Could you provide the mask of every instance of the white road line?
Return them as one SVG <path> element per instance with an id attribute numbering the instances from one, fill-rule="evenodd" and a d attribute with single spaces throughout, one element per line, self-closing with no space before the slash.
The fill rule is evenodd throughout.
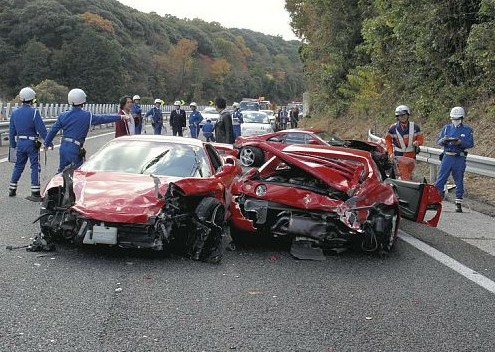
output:
<path id="1" fill-rule="evenodd" d="M 86 140 L 88 140 L 101 137 L 103 136 L 107 136 L 115 133 L 115 131 L 111 131 L 113 132 L 103 133 L 105 134 L 100 134 L 93 136 L 87 137 Z M 3 163 L 8 161 L 8 158 L 6 157 L 1 159 L 0 158 L 0 163 Z M 61 145 L 59 144 L 58 144 L 53 147 L 56 148 L 57 148 Z"/>
<path id="2" fill-rule="evenodd" d="M 491 280 L 472 269 L 464 265 L 443 253 L 401 230 L 399 232 L 399 237 L 406 242 L 448 267 L 487 290 L 495 294 L 495 282 Z"/>

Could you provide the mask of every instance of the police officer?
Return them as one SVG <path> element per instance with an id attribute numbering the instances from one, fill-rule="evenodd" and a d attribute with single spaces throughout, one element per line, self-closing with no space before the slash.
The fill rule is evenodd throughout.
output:
<path id="1" fill-rule="evenodd" d="M 240 107 L 239 103 L 235 102 L 232 105 L 233 109 L 234 107 L 234 112 L 232 113 L 233 127 L 234 135 L 234 139 L 240 136 L 241 134 L 241 125 L 243 122 L 243 115 L 241 111 L 240 112 Z"/>
<path id="2" fill-rule="evenodd" d="M 145 116 L 151 116 L 152 120 L 152 126 L 154 130 L 154 134 L 157 135 L 161 135 L 162 131 L 163 123 L 163 114 L 161 108 L 161 103 L 162 103 L 161 99 L 155 99 L 154 103 L 154 107 L 153 107 L 147 112 Z"/>
<path id="3" fill-rule="evenodd" d="M 86 93 L 81 89 L 76 88 L 71 90 L 68 94 L 68 102 L 73 108 L 60 114 L 48 133 L 45 142 L 45 147 L 52 145 L 52 141 L 57 134 L 59 130 L 63 130 L 59 154 L 60 160 L 58 172 L 62 172 L 66 167 L 72 164 L 75 168 L 82 164 L 85 154 L 83 146 L 91 125 L 95 125 L 114 122 L 122 119 L 127 121 L 129 116 L 116 114 L 106 115 L 93 115 L 90 111 L 83 110 L 83 106 L 86 102 Z"/>
<path id="4" fill-rule="evenodd" d="M 395 110 L 395 114 L 396 122 L 390 126 L 385 137 L 385 141 L 388 154 L 392 160 L 397 160 L 400 178 L 404 180 L 410 180 L 412 177 L 412 173 L 415 167 L 415 161 L 417 152 L 419 152 L 419 146 L 423 145 L 424 141 L 424 135 L 417 124 L 409 120 L 411 112 L 407 105 L 398 105 Z M 398 158 L 395 157 L 404 157 L 410 159 Z"/>
<path id="5" fill-rule="evenodd" d="M 143 125 L 142 112 L 141 106 L 140 103 L 140 96 L 138 95 L 134 95 L 132 99 L 133 99 L 133 104 L 131 110 L 132 115 L 134 119 L 135 129 L 135 134 L 141 134 Z"/>
<path id="6" fill-rule="evenodd" d="M 36 94 L 34 90 L 29 87 L 21 89 L 19 95 L 23 105 L 13 111 L 10 119 L 9 134 L 10 147 L 16 149 L 16 160 L 12 174 L 9 187 L 9 196 L 12 197 L 16 196 L 17 184 L 22 174 L 28 159 L 30 160 L 31 172 L 31 196 L 26 198 L 33 201 L 41 201 L 40 190 L 40 176 L 39 149 L 42 143 L 38 141 L 39 136 L 46 140 L 47 131 L 39 111 L 32 106 Z"/>
<path id="7" fill-rule="evenodd" d="M 200 127 L 199 126 L 201 122 L 203 119 L 203 117 L 199 111 L 197 111 L 197 103 L 193 102 L 189 104 L 192 111 L 189 116 L 189 126 L 190 130 L 191 138 L 198 138 L 199 132 Z"/>
<path id="8" fill-rule="evenodd" d="M 441 195 L 444 196 L 444 188 L 450 174 L 452 174 L 456 187 L 456 197 L 455 202 L 456 208 L 456 212 L 462 213 L 462 203 L 464 191 L 464 174 L 466 166 L 467 149 L 474 146 L 473 130 L 470 126 L 463 124 L 463 120 L 466 116 L 465 111 L 462 107 L 457 106 L 451 109 L 450 115 L 451 123 L 445 125 L 439 134 L 437 141 L 438 145 L 443 146 L 444 150 L 439 172 L 435 185 Z"/>
<path id="9" fill-rule="evenodd" d="M 170 118 L 170 125 L 172 129 L 173 136 L 183 136 L 183 130 L 186 126 L 186 114 L 184 110 L 180 108 L 181 102 L 179 101 L 175 101 L 174 103 L 175 109 L 171 111 Z"/>

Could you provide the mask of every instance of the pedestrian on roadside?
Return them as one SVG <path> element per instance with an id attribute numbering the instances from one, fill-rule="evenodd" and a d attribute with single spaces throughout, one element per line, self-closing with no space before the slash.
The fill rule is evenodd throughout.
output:
<path id="1" fill-rule="evenodd" d="M 299 110 L 297 106 L 295 106 L 292 110 L 291 108 L 290 116 L 290 120 L 291 128 L 296 128 L 298 127 L 299 115 Z"/>
<path id="2" fill-rule="evenodd" d="M 455 202 L 456 212 L 462 213 L 462 206 L 464 190 L 464 176 L 466 165 L 467 149 L 472 148 L 474 144 L 473 129 L 469 126 L 464 124 L 463 119 L 467 116 L 463 107 L 458 106 L 451 109 L 450 115 L 451 123 L 445 125 L 442 129 L 438 136 L 437 144 L 443 147 L 443 152 L 441 156 L 441 163 L 438 177 L 435 183 L 435 186 L 441 195 L 445 196 L 445 185 L 451 173 L 456 186 L 456 197 Z"/>
<path id="3" fill-rule="evenodd" d="M 17 186 L 28 159 L 30 160 L 31 176 L 31 196 L 26 198 L 33 201 L 41 201 L 40 190 L 40 175 L 39 150 L 41 146 L 39 139 L 40 135 L 45 141 L 47 135 L 47 131 L 39 111 L 32 106 L 36 95 L 35 91 L 31 87 L 26 87 L 20 90 L 19 95 L 22 105 L 13 111 L 10 119 L 9 130 L 9 138 L 10 148 L 15 149 L 15 153 L 16 159 L 9 186 L 9 197 L 16 197 Z"/>
<path id="4" fill-rule="evenodd" d="M 191 101 L 190 106 L 190 107 L 192 111 L 189 115 L 189 126 L 190 130 L 191 138 L 198 138 L 199 134 L 200 126 L 200 124 L 203 119 L 203 117 L 199 111 L 197 111 L 197 103 Z"/>
<path id="5" fill-rule="evenodd" d="M 82 89 L 74 88 L 68 94 L 68 102 L 71 107 L 71 109 L 60 114 L 48 133 L 44 143 L 46 148 L 50 147 L 54 138 L 61 129 L 63 132 L 59 153 L 60 157 L 58 172 L 62 172 L 67 166 L 71 165 L 78 168 L 84 161 L 86 152 L 83 146 L 91 125 L 95 125 L 115 122 L 121 120 L 127 120 L 129 117 L 125 115 L 109 114 L 96 115 L 82 109 L 86 101 L 86 94 Z"/>
<path id="6" fill-rule="evenodd" d="M 212 123 L 210 119 L 207 119 L 205 124 L 203 126 L 203 134 L 207 142 L 211 142 L 210 141 L 214 142 L 216 141 L 213 133 L 214 129 L 214 125 Z"/>
<path id="7" fill-rule="evenodd" d="M 143 122 L 142 111 L 140 103 L 140 96 L 138 95 L 134 95 L 132 99 L 133 101 L 131 112 L 134 119 L 135 130 L 135 134 L 141 134 L 142 132 Z"/>
<path id="8" fill-rule="evenodd" d="M 232 116 L 233 123 L 234 139 L 240 136 L 241 136 L 241 125 L 244 121 L 243 120 L 243 115 L 241 111 L 240 110 L 240 104 L 236 102 L 235 102 L 231 105 L 234 109 Z"/>
<path id="9" fill-rule="evenodd" d="M 161 135 L 163 126 L 163 114 L 161 108 L 161 103 L 162 103 L 161 99 L 155 99 L 154 102 L 154 107 L 151 108 L 145 115 L 145 117 L 150 116 L 151 116 L 152 120 L 151 124 L 154 130 L 154 134 L 157 135 Z"/>
<path id="10" fill-rule="evenodd" d="M 186 128 L 186 115 L 185 111 L 181 108 L 181 102 L 179 101 L 175 101 L 174 103 L 175 109 L 171 111 L 170 118 L 170 125 L 172 128 L 172 135 L 175 136 L 183 136 L 183 129 Z"/>
<path id="11" fill-rule="evenodd" d="M 404 105 L 400 105 L 396 107 L 395 112 L 396 122 L 390 126 L 385 137 L 386 148 L 390 158 L 393 162 L 397 163 L 397 166 L 400 179 L 405 180 L 411 180 L 415 165 L 416 154 L 419 153 L 419 148 L 424 142 L 424 136 L 419 126 L 415 123 L 409 120 L 411 112 L 408 106 Z"/>
<path id="12" fill-rule="evenodd" d="M 221 143 L 233 144 L 235 140 L 232 121 L 232 117 L 229 111 L 226 110 L 226 102 L 225 98 L 221 97 L 217 97 L 215 100 L 215 107 L 219 114 L 219 118 L 214 127 L 216 142 Z"/>
<path id="13" fill-rule="evenodd" d="M 119 110 L 118 114 L 126 116 L 126 120 L 122 120 L 115 122 L 115 138 L 122 136 L 128 135 L 132 135 L 136 134 L 135 131 L 136 127 L 135 124 L 135 120 L 131 110 L 133 105 L 133 101 L 130 96 L 125 96 L 120 98 L 119 105 Z"/>
<path id="14" fill-rule="evenodd" d="M 289 115 L 288 114 L 287 107 L 283 106 L 282 110 L 279 111 L 278 118 L 280 122 L 280 129 L 283 130 L 287 128 L 287 123 Z"/>

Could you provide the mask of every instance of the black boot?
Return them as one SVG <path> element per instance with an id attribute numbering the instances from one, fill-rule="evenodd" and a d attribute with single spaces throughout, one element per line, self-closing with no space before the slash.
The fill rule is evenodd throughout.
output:
<path id="1" fill-rule="evenodd" d="M 26 197 L 26 199 L 35 202 L 41 202 L 42 200 L 42 198 L 39 191 L 33 191 L 31 194 L 31 196 Z"/>
<path id="2" fill-rule="evenodd" d="M 456 204 L 456 208 L 455 212 L 460 213 L 462 213 L 463 212 L 461 203 L 456 203 L 455 206 Z"/>
<path id="3" fill-rule="evenodd" d="M 16 196 L 16 189 L 9 189 L 9 197 L 13 197 Z"/>

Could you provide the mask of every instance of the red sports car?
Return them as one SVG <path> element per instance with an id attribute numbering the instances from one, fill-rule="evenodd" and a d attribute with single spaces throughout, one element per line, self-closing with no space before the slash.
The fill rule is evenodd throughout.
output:
<path id="1" fill-rule="evenodd" d="M 278 236 L 289 236 L 293 239 L 291 252 L 296 258 L 317 259 L 323 258 L 323 250 L 338 247 L 356 246 L 366 251 L 390 250 L 397 236 L 398 226 L 401 215 L 416 221 L 436 226 L 441 212 L 441 199 L 437 191 L 432 185 L 394 180 L 383 182 L 378 168 L 370 152 L 359 150 L 339 147 L 300 145 L 292 145 L 280 150 L 267 143 L 259 143 L 256 147 L 274 156 L 259 169 L 253 168 L 233 186 L 231 234 L 234 239 L 239 240 L 251 233 Z M 435 215 L 429 220 L 425 221 L 426 210 L 435 210 Z"/>
<path id="2" fill-rule="evenodd" d="M 213 145 L 191 138 L 141 135 L 116 138 L 106 144 L 77 170 L 69 169 L 53 177 L 44 190 L 40 220 L 41 232 L 33 244 L 34 250 L 43 249 L 47 242 L 62 238 L 78 244 L 102 244 L 130 248 L 150 248 L 156 250 L 167 250 L 178 247 L 196 260 L 219 261 L 222 254 L 222 237 L 226 220 L 230 217 L 231 189 L 234 182 L 241 174 L 242 170 L 235 157 L 231 156 L 232 146 Z M 221 156 L 216 148 L 221 149 L 225 155 Z"/>

